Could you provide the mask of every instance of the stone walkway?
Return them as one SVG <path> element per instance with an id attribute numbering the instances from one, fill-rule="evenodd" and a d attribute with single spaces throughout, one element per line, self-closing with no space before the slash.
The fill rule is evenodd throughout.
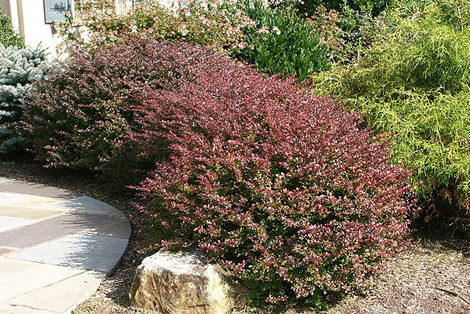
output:
<path id="1" fill-rule="evenodd" d="M 127 247 L 131 229 L 127 218 L 113 207 L 97 200 L 71 192 L 33 183 L 7 179 L 0 177 L 0 314 L 21 314 L 70 313 L 74 307 L 94 293 L 103 279 L 112 272 L 120 260 Z"/>

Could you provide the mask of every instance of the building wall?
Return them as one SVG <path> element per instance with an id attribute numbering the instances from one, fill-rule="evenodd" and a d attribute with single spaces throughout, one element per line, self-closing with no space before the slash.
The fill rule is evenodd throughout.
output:
<path id="1" fill-rule="evenodd" d="M 48 50 L 50 57 L 54 57 L 58 56 L 57 46 L 60 42 L 60 38 L 52 33 L 51 24 L 45 24 L 44 9 L 44 0 L 0 0 L 0 5 L 11 18 L 13 27 L 24 36 L 26 44 L 33 47 L 40 45 Z M 132 8 L 133 0 L 115 0 L 116 10 L 119 13 L 124 13 Z M 177 6 L 180 0 L 156 0 L 168 7 Z"/>
<path id="2" fill-rule="evenodd" d="M 55 56 L 57 54 L 56 47 L 60 40 L 57 35 L 53 35 L 51 24 L 46 24 L 44 14 L 44 4 L 42 0 L 18 0 L 18 10 L 20 30 L 25 39 L 25 42 L 30 46 L 35 47 L 41 44 L 41 46 L 48 49 L 50 54 Z"/>
<path id="3" fill-rule="evenodd" d="M 12 20 L 12 25 L 25 39 L 26 44 L 33 47 L 40 45 L 44 48 L 48 49 L 51 57 L 57 56 L 56 46 L 60 41 L 57 35 L 53 35 L 50 24 L 45 24 L 44 11 L 44 4 L 43 0 L 0 0 L 0 6 Z"/>

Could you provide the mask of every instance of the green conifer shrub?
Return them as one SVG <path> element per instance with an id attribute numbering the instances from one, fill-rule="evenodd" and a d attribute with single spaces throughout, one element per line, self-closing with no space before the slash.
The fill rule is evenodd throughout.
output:
<path id="1" fill-rule="evenodd" d="M 419 5 L 402 6 L 390 15 L 388 23 L 370 49 L 363 52 L 363 58 L 355 61 L 356 65 L 336 69 L 330 72 L 320 74 L 314 79 L 317 91 L 340 96 L 345 104 L 363 112 L 369 122 L 379 132 L 391 133 L 395 135 L 395 162 L 406 164 L 408 168 L 414 170 L 413 179 L 414 183 L 422 183 L 415 188 L 421 200 L 427 204 L 435 205 L 444 199 L 446 205 L 435 211 L 427 211 L 426 220 L 438 215 L 459 222 L 470 221 L 470 133 L 469 123 L 470 119 L 470 5 L 467 1 L 453 0 L 444 2 L 433 2 Z"/>
<path id="2" fill-rule="evenodd" d="M 0 153 L 7 153 L 21 149 L 24 143 L 23 137 L 19 136 L 15 129 L 20 122 L 23 112 L 28 104 L 28 100 L 32 87 L 33 81 L 44 79 L 44 67 L 46 63 L 46 55 L 45 51 L 39 48 L 34 49 L 28 48 L 19 49 L 13 46 L 6 48 L 0 45 Z"/>

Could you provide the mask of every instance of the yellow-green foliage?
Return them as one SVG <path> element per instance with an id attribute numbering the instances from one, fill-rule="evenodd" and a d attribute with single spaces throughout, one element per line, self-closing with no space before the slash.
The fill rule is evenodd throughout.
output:
<path id="1" fill-rule="evenodd" d="M 416 189 L 421 199 L 429 199 L 433 194 L 446 191 L 448 199 L 458 200 L 460 207 L 469 208 L 470 190 L 470 2 L 462 0 L 453 0 L 444 2 L 429 4 L 422 9 L 402 7 L 389 16 L 389 27 L 383 30 L 379 39 L 368 51 L 363 52 L 363 57 L 355 65 L 337 69 L 317 75 L 314 79 L 316 92 L 338 95 L 345 104 L 363 112 L 367 121 L 378 131 L 392 133 L 395 137 L 395 162 L 406 164 L 409 169 L 415 169 L 413 179 L 415 183 L 422 182 Z"/>

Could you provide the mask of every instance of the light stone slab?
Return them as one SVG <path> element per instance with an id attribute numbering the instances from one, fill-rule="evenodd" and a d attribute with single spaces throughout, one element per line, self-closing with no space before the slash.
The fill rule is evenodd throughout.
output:
<path id="1" fill-rule="evenodd" d="M 35 220 L 18 218 L 5 216 L 0 216 L 0 232 L 2 232 L 8 230 L 13 229 L 30 224 L 35 222 Z M 0 245 L 5 245 L 5 243 L 0 243 Z"/>
<path id="2" fill-rule="evenodd" d="M 0 215 L 3 216 L 13 217 L 25 219 L 35 220 L 39 220 L 47 218 L 53 216 L 58 215 L 64 212 L 59 210 L 43 209 L 31 206 L 4 205 L 0 205 Z"/>
<path id="3" fill-rule="evenodd" d="M 1 257 L 0 260 L 0 278 L 17 273 L 30 269 L 37 266 L 39 265 L 36 263 L 14 259 L 9 258 L 5 257 Z M 2 282 L 1 279 L 0 282 Z"/>
<path id="4" fill-rule="evenodd" d="M 103 225 L 96 228 L 92 228 L 82 233 L 93 234 L 111 237 L 126 239 L 130 238 L 131 232 L 131 228 L 128 220 L 124 217 L 120 217 L 109 223 Z"/>
<path id="5" fill-rule="evenodd" d="M 24 261 L 17 261 L 21 265 L 16 267 L 8 274 L 6 274 L 0 277 L 0 303 L 10 299 L 38 289 L 46 287 L 54 283 L 85 272 L 83 270 L 53 265 L 49 265 Z M 2 257 L 6 259 L 10 257 Z"/>
<path id="6" fill-rule="evenodd" d="M 0 246 L 0 256 L 7 255 L 16 251 L 16 249 L 14 248 L 4 247 Z"/>
<path id="7" fill-rule="evenodd" d="M 20 194 L 24 194 L 40 196 L 56 198 L 71 199 L 79 196 L 77 193 L 53 187 L 40 184 L 23 181 L 17 180 L 10 180 L 12 181 L 2 183 L 0 186 L 0 191 Z"/>
<path id="8" fill-rule="evenodd" d="M 4 177 L 0 177 L 0 184 L 8 182 L 10 182 L 13 180 L 5 178 Z"/>
<path id="9" fill-rule="evenodd" d="M 58 314 L 59 312 L 48 311 L 31 308 L 22 306 L 14 306 L 6 304 L 0 304 L 0 313 L 3 314 Z"/>
<path id="10" fill-rule="evenodd" d="M 7 204 L 15 204 L 15 202 L 16 202 L 27 199 L 33 197 L 30 195 L 25 195 L 12 193 L 0 192 L 0 205 Z"/>
<path id="11" fill-rule="evenodd" d="M 0 314 L 48 314 L 69 313 L 79 303 L 94 293 L 105 276 L 115 268 L 127 247 L 130 230 L 129 222 L 125 216 L 112 206 L 88 197 L 79 197 L 75 193 L 33 183 L 6 179 L 0 176 Z"/>
<path id="12" fill-rule="evenodd" d="M 26 199 L 17 201 L 15 205 L 27 206 L 31 206 L 40 208 L 44 208 L 46 209 L 55 203 L 66 201 L 65 199 L 56 198 L 39 196 L 30 196 L 32 197 Z M 59 209 L 55 209 L 53 210 L 57 210 Z"/>
<path id="13" fill-rule="evenodd" d="M 120 260 L 128 244 L 128 239 L 124 239 L 94 235 L 82 234 L 74 234 L 64 238 L 46 243 L 9 255 L 10 257 L 37 262 L 72 267 L 82 269 L 99 271 L 108 274 L 111 272 Z"/>
<path id="14" fill-rule="evenodd" d="M 91 214 L 100 215 L 104 215 L 118 217 L 123 217 L 124 215 L 114 207 L 110 205 L 95 199 L 85 196 L 74 198 L 75 199 L 59 202 L 45 206 L 45 208 L 56 209 L 61 209 L 73 212 L 87 213 Z"/>
<path id="15" fill-rule="evenodd" d="M 10 305 L 18 306 L 56 312 L 57 313 L 68 313 L 80 303 L 92 295 L 98 288 L 103 278 L 102 274 L 94 272 L 84 272 L 47 286 L 8 300 L 6 301 Z M 63 295 L 64 291 L 68 292 L 65 297 L 57 298 L 51 296 Z"/>

